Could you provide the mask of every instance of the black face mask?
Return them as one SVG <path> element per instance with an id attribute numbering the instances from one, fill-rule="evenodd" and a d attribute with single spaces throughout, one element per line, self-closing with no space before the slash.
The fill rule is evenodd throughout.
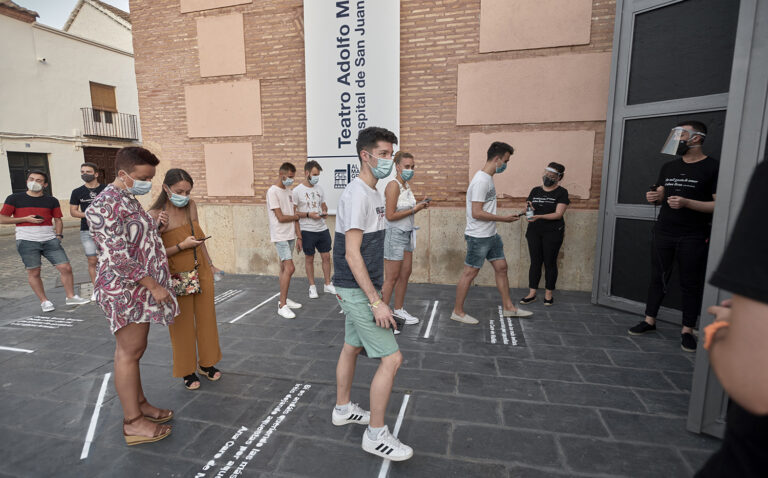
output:
<path id="1" fill-rule="evenodd" d="M 550 187 L 556 184 L 557 182 L 556 180 L 551 178 L 547 176 L 543 176 L 543 183 L 545 187 Z"/>
<path id="2" fill-rule="evenodd" d="M 676 154 L 682 156 L 686 154 L 686 153 L 690 148 L 688 145 L 686 140 L 680 140 L 676 152 Z"/>
<path id="3" fill-rule="evenodd" d="M 92 181 L 96 178 L 95 175 L 91 174 L 82 174 L 81 177 L 82 180 L 87 183 Z"/>

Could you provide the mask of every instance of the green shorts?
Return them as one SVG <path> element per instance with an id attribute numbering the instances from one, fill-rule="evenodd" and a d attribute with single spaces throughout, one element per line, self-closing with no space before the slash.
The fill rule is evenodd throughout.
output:
<path id="1" fill-rule="evenodd" d="M 355 347 L 364 347 L 368 356 L 372 358 L 379 358 L 391 355 L 399 350 L 392 328 L 387 329 L 377 326 L 367 297 L 360 288 L 344 288 L 336 286 L 337 299 L 346 317 L 345 324 L 345 343 Z"/>

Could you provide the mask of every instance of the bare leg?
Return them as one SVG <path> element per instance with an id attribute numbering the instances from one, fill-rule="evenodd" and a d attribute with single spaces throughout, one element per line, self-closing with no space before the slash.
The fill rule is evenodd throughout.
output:
<path id="1" fill-rule="evenodd" d="M 395 376 L 403 360 L 402 353 L 398 351 L 390 355 L 382 358 L 379 366 L 371 384 L 370 393 L 370 428 L 376 428 L 385 426 L 385 415 Z"/>
<path id="2" fill-rule="evenodd" d="M 280 302 L 279 304 L 282 308 L 286 303 L 287 295 L 290 283 L 291 277 L 295 271 L 295 267 L 291 259 L 281 262 L 281 269 L 279 278 L 280 290 Z"/>
<path id="3" fill-rule="evenodd" d="M 534 289 L 530 288 L 529 291 L 528 296 L 527 294 L 526 298 L 532 298 L 536 295 L 537 291 L 537 289 Z"/>
<path id="4" fill-rule="evenodd" d="M 545 289 L 545 299 L 548 300 L 552 300 L 553 296 L 553 291 L 548 289 Z"/>
<path id="5" fill-rule="evenodd" d="M 310 286 L 315 286 L 314 269 L 314 255 L 305 255 L 305 268 L 308 281 Z"/>
<path id="6" fill-rule="evenodd" d="M 395 285 L 395 309 L 402 309 L 404 306 L 404 301 L 408 285 L 408 283 L 412 270 L 412 252 L 404 251 L 404 257 L 400 271 L 399 276 Z"/>
<path id="7" fill-rule="evenodd" d="M 461 276 L 457 284 L 456 295 L 454 310 L 455 313 L 460 316 L 464 316 L 465 314 L 463 307 L 465 301 L 472 282 L 479 273 L 479 269 L 465 265 Z"/>
<path id="8" fill-rule="evenodd" d="M 39 299 L 41 303 L 46 301 L 47 299 L 44 289 L 44 286 L 41 277 L 41 271 L 40 267 L 35 269 L 27 269 L 28 277 L 28 281 L 30 286 Z"/>
<path id="9" fill-rule="evenodd" d="M 402 263 L 402 261 L 386 260 L 385 258 L 384 265 L 385 278 L 382 287 L 382 302 L 389 305 L 392 293 L 399 276 Z"/>
<path id="10" fill-rule="evenodd" d="M 331 266 L 330 253 L 321 253 L 322 264 L 322 268 L 325 282 L 325 285 L 331 285 Z"/>
<path id="11" fill-rule="evenodd" d="M 362 350 L 362 347 L 354 347 L 345 343 L 339 357 L 336 370 L 337 388 L 337 396 L 336 405 L 344 405 L 350 403 L 351 399 L 351 387 L 353 382 L 357 357 Z"/>
<path id="12" fill-rule="evenodd" d="M 508 270 L 506 259 L 501 259 L 491 262 L 491 264 L 494 269 L 497 288 L 501 296 L 504 310 L 517 310 L 510 297 L 509 289 Z"/>
<path id="13" fill-rule="evenodd" d="M 98 261 L 98 256 L 89 256 L 91 257 L 87 257 L 89 274 L 92 283 L 95 284 L 96 280 L 96 273 Z"/>
<path id="14" fill-rule="evenodd" d="M 148 323 L 131 323 L 118 330 L 115 335 L 116 343 L 114 366 L 114 377 L 115 387 L 123 409 L 125 420 L 131 419 L 143 415 L 140 409 L 139 402 L 143 395 L 140 378 L 139 362 L 147 346 L 147 338 L 149 327 Z M 125 432 L 129 435 L 153 436 L 155 429 L 155 424 L 143 418 L 125 427 Z"/>
<path id="15" fill-rule="evenodd" d="M 58 271 L 59 271 L 63 287 L 64 287 L 67 298 L 71 298 L 75 295 L 74 292 L 74 280 L 71 266 L 68 262 L 64 264 L 60 264 L 55 266 Z"/>

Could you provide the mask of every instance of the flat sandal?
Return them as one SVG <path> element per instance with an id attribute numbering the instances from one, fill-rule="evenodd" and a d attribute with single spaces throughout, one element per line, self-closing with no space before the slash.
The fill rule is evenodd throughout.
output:
<path id="1" fill-rule="evenodd" d="M 170 425 L 166 425 L 156 424 L 153 436 L 150 437 L 137 435 L 127 435 L 125 432 L 125 425 L 129 425 L 144 417 L 143 415 L 141 415 L 129 420 L 123 420 L 123 434 L 127 445 L 130 446 L 146 443 L 156 442 L 165 438 L 171 433 L 172 429 Z"/>
<path id="2" fill-rule="evenodd" d="M 220 371 L 213 366 L 208 367 L 204 367 L 198 364 L 198 371 L 208 379 L 212 381 L 216 381 L 220 379 L 222 375 Z M 219 374 L 218 378 L 216 375 L 217 371 Z"/>
<path id="3" fill-rule="evenodd" d="M 161 408 L 160 413 L 157 417 L 153 417 L 148 415 L 143 415 L 146 419 L 152 422 L 160 424 L 166 422 L 170 420 L 174 417 L 174 413 L 172 410 L 162 409 Z M 139 406 L 147 402 L 146 397 L 141 401 L 139 402 Z"/>

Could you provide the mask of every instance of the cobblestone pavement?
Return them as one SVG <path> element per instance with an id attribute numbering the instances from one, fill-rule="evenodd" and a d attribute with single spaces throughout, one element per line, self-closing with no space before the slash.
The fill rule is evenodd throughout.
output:
<path id="1" fill-rule="evenodd" d="M 227 276 L 217 284 L 219 329 L 224 357 L 218 365 L 224 375 L 218 383 L 204 380 L 199 391 L 189 391 L 170 373 L 171 350 L 166 329 L 152 326 L 148 349 L 142 361 L 142 379 L 150 402 L 175 410 L 173 435 L 159 443 L 126 447 L 121 434 L 122 411 L 109 378 L 97 421 L 92 418 L 106 374 L 112 371 L 114 340 L 96 304 L 40 314 L 39 305 L 28 297 L 4 298 L 0 328 L 0 346 L 31 351 L 0 350 L 0 476 L 59 477 L 214 476 L 379 477 L 384 461 L 360 450 L 362 426 L 333 427 L 329 419 L 335 399 L 335 365 L 344 335 L 344 321 L 334 298 L 326 294 L 315 300 L 306 299 L 306 280 L 294 280 L 291 297 L 305 304 L 294 321 L 276 316 L 275 277 Z M 387 421 L 391 429 L 403 409 L 400 438 L 415 448 L 414 458 L 390 466 L 391 477 L 541 477 L 580 476 L 691 477 L 720 441 L 684 430 L 694 356 L 680 351 L 677 327 L 662 324 L 656 333 L 630 338 L 625 331 L 639 318 L 589 304 L 588 294 L 559 292 L 554 308 L 533 303 L 534 318 L 499 323 L 495 289 L 475 287 L 466 308 L 484 321 L 475 327 L 449 321 L 455 288 L 447 286 L 411 285 L 406 308 L 423 319 L 420 324 L 407 327 L 398 340 L 406 360 L 396 379 Z M 352 399 L 368 407 L 367 386 L 379 362 L 360 357 Z M 89 426 L 95 431 L 86 458 L 81 459 Z M 77 251 L 69 233 L 65 244 L 73 257 Z M 64 301 L 60 287 L 51 293 L 58 304 Z"/>

